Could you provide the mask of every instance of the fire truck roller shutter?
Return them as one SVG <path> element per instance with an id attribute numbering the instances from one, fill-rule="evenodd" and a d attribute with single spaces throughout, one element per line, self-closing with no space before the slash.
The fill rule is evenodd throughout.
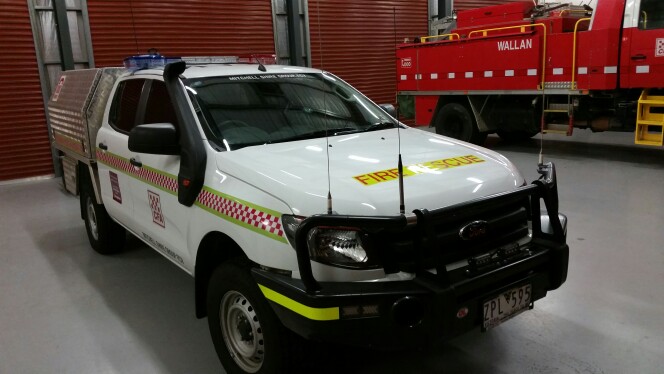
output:
<path id="1" fill-rule="evenodd" d="M 483 144 L 486 138 L 487 134 L 479 131 L 476 121 L 468 104 L 460 102 L 447 102 L 449 103 L 439 104 L 440 108 L 437 112 L 433 121 L 433 125 L 436 129 L 436 133 L 471 143 L 479 145 Z"/>

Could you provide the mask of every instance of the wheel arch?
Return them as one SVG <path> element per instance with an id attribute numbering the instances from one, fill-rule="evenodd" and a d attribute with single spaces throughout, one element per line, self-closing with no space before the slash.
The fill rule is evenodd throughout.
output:
<path id="1" fill-rule="evenodd" d="M 485 107 L 489 104 L 495 102 L 495 97 L 491 95 L 453 95 L 449 96 L 441 95 L 439 99 L 430 123 L 428 127 L 435 127 L 436 123 L 436 119 L 439 112 L 446 104 L 455 103 L 462 105 L 467 108 L 467 109 L 475 121 L 475 125 L 480 133 L 487 133 L 495 131 L 496 128 L 495 124 L 485 110 Z"/>
<path id="2" fill-rule="evenodd" d="M 478 116 L 476 111 L 469 96 L 462 95 L 460 96 L 451 96 L 445 101 L 441 95 L 432 124 L 436 129 L 436 133 L 470 143 L 478 145 L 482 145 L 488 133 L 484 121 Z M 478 125 L 481 120 L 482 126 Z"/>
<path id="3" fill-rule="evenodd" d="M 97 204 L 103 205 L 100 188 L 98 181 L 98 173 L 96 168 L 81 161 L 78 162 L 77 179 L 76 181 L 77 185 L 77 191 L 81 192 L 88 184 L 91 185 L 94 192 L 95 198 Z M 83 206 L 81 204 L 81 218 L 84 218 Z M 92 174 L 96 177 L 93 179 Z"/>
<path id="4" fill-rule="evenodd" d="M 466 106 L 470 111 L 470 102 L 468 96 L 460 95 L 440 95 L 429 124 L 429 127 L 436 127 L 436 120 L 438 115 L 441 110 L 446 104 L 453 103 L 457 103 Z"/>
<path id="5" fill-rule="evenodd" d="M 94 162 L 87 164 L 82 161 L 78 161 L 78 168 L 77 187 L 79 192 L 84 187 L 86 183 L 90 183 L 92 186 L 97 204 L 103 205 L 103 202 L 101 198 L 101 188 L 99 183 L 99 179 L 98 170 Z"/>
<path id="6" fill-rule="evenodd" d="M 195 290 L 195 312 L 197 318 L 203 318 L 207 316 L 207 310 L 206 306 L 207 298 L 207 291 L 210 278 L 217 267 L 221 264 L 233 258 L 242 258 L 247 259 L 246 255 L 235 241 L 225 234 L 220 232 L 215 231 L 207 234 L 200 242 L 196 256 L 196 260 L 194 272 Z"/>

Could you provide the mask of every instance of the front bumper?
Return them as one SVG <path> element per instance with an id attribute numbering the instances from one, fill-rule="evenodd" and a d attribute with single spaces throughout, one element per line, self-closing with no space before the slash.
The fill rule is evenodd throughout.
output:
<path id="1" fill-rule="evenodd" d="M 492 271 L 472 277 L 449 272 L 455 282 L 447 286 L 441 285 L 437 277 L 430 273 L 423 273 L 409 281 L 322 283 L 320 290 L 314 293 L 308 293 L 302 281 L 258 269 L 253 270 L 252 274 L 283 324 L 300 335 L 309 339 L 388 349 L 423 346 L 458 335 L 483 325 L 483 302 L 509 289 L 526 284 L 532 285 L 532 302 L 540 299 L 564 282 L 567 272 L 568 246 L 533 241 L 533 255 Z"/>
<path id="2" fill-rule="evenodd" d="M 566 243 L 566 218 L 558 213 L 557 181 L 553 164 L 539 165 L 542 177 L 529 186 L 522 187 L 514 191 L 487 197 L 432 211 L 416 210 L 413 216 L 371 217 L 324 215 L 308 217 L 300 225 L 296 234 L 296 251 L 301 280 L 261 269 L 252 269 L 252 274 L 263 293 L 284 325 L 298 334 L 310 339 L 385 348 L 398 348 L 420 346 L 439 340 L 452 337 L 483 325 L 483 303 L 510 289 L 528 284 L 531 286 L 531 303 L 542 298 L 565 282 L 567 276 L 569 249 Z M 415 238 L 411 255 L 415 258 L 414 279 L 407 281 L 363 282 L 318 282 L 313 275 L 306 239 L 307 234 L 315 227 L 335 227 L 352 227 L 373 232 L 393 232 L 409 227 Z M 497 209 L 516 203 L 527 207 L 531 234 L 530 239 L 511 248 L 492 248 L 488 267 L 478 257 L 452 263 L 445 259 L 445 242 L 440 242 L 439 230 L 456 217 L 471 220 L 474 214 L 488 208 Z M 540 216 L 542 199 L 546 208 L 544 219 Z"/>

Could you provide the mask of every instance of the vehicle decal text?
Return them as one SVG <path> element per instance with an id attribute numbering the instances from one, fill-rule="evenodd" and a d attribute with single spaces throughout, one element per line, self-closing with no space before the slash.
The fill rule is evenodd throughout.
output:
<path id="1" fill-rule="evenodd" d="M 664 38 L 657 38 L 656 41 L 656 51 L 655 56 L 658 57 L 663 57 L 664 55 Z"/>
<path id="2" fill-rule="evenodd" d="M 423 174 L 432 173 L 436 173 L 442 170 L 452 168 L 470 165 L 485 162 L 485 160 L 475 155 L 466 155 L 457 157 L 431 161 L 422 163 L 405 166 L 403 170 L 403 176 L 406 177 Z M 362 184 L 368 186 L 384 182 L 394 181 L 398 179 L 398 169 L 394 168 L 355 176 L 353 178 Z"/>
<path id="3" fill-rule="evenodd" d="M 144 232 L 142 232 L 142 235 L 145 240 L 160 252 L 174 259 L 178 263 L 182 265 L 184 264 L 183 258 L 173 251 Z"/>
<path id="4" fill-rule="evenodd" d="M 195 203 L 196 206 L 210 213 L 235 224 L 272 239 L 282 242 L 287 243 L 281 223 L 281 213 L 269 209 L 234 197 L 204 186 Z M 129 176 L 142 181 L 154 187 L 173 195 L 177 195 L 178 188 L 176 176 L 164 172 L 145 165 L 141 168 L 137 168 L 130 164 L 129 160 L 114 154 L 97 149 L 96 155 L 98 161 Z"/>
<path id="5" fill-rule="evenodd" d="M 498 41 L 497 44 L 499 51 L 520 50 L 525 49 L 533 49 L 533 42 L 532 38 L 527 40 L 523 40 L 519 41 L 518 40 Z"/>

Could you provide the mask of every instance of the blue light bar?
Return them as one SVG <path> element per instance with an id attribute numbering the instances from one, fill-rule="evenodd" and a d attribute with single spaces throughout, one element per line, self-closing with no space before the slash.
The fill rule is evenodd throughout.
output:
<path id="1" fill-rule="evenodd" d="M 169 63 L 179 61 L 182 59 L 179 57 L 165 57 L 161 55 L 157 54 L 150 54 L 148 55 L 141 55 L 131 56 L 124 59 L 124 67 L 128 69 L 134 70 L 155 68 L 162 67 Z"/>

